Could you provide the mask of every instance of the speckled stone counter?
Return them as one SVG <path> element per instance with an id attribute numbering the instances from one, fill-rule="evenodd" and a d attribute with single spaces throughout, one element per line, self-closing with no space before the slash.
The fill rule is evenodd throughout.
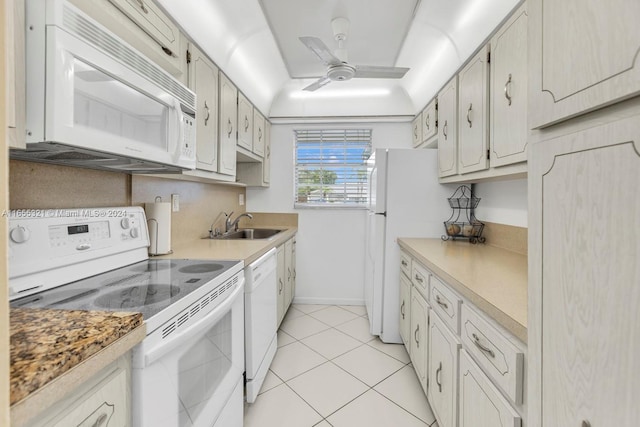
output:
<path id="1" fill-rule="evenodd" d="M 401 247 L 455 290 L 523 342 L 527 344 L 527 256 L 497 247 L 480 244 L 474 245 L 464 241 L 444 241 L 440 239 L 402 238 L 397 240 Z"/>
<path id="2" fill-rule="evenodd" d="M 71 389 L 76 382 L 89 377 L 140 342 L 146 335 L 146 330 L 141 313 L 123 313 L 96 311 L 36 309 L 23 309 L 15 308 L 10 310 L 10 394 L 12 423 L 26 417 L 31 417 L 35 409 L 44 409 Z M 76 374 L 65 378 L 72 371 Z"/>

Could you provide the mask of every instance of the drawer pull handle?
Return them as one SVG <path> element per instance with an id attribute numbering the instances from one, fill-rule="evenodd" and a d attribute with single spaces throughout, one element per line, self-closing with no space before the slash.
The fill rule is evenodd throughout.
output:
<path id="1" fill-rule="evenodd" d="M 423 283 L 423 281 L 422 277 L 420 277 L 417 273 L 415 276 L 416 281 L 420 282 L 418 283 Z"/>
<path id="2" fill-rule="evenodd" d="M 283 285 L 282 279 L 280 277 L 279 282 L 279 286 L 280 284 L 278 291 L 279 295 L 280 294 L 282 293 Z"/>
<path id="3" fill-rule="evenodd" d="M 442 384 L 440 380 L 440 376 L 442 369 L 442 362 L 440 362 L 439 365 L 438 370 L 437 368 L 435 377 L 439 390 L 439 392 L 442 392 Z"/>
<path id="4" fill-rule="evenodd" d="M 430 128 L 430 116 L 428 113 L 426 117 L 425 124 L 428 131 Z"/>
<path id="5" fill-rule="evenodd" d="M 509 89 L 511 84 L 512 76 L 510 73 L 508 76 L 508 79 L 504 86 L 504 95 L 508 102 L 508 105 L 511 106 L 512 102 L 511 94 L 509 93 Z"/>
<path id="6" fill-rule="evenodd" d="M 258 130 L 258 140 L 261 141 L 262 139 L 262 130 L 260 127 Z"/>
<path id="7" fill-rule="evenodd" d="M 403 299 L 400 309 L 403 321 L 405 318 L 405 302 Z"/>
<path id="8" fill-rule="evenodd" d="M 108 416 L 106 413 L 102 413 L 96 420 L 93 424 L 92 427 L 99 427 L 103 425 L 108 418 Z"/>
<path id="9" fill-rule="evenodd" d="M 445 302 L 441 300 L 439 295 L 436 295 L 436 300 L 437 304 L 438 304 L 443 307 L 443 308 L 448 309 L 448 304 Z"/>
<path id="10" fill-rule="evenodd" d="M 408 265 L 408 263 L 404 260 L 401 261 L 402 266 L 407 267 Z"/>
<path id="11" fill-rule="evenodd" d="M 416 327 L 416 329 L 414 333 L 414 338 L 416 342 L 417 348 L 419 348 L 419 342 L 418 335 L 417 335 L 419 331 L 419 324 L 417 324 Z"/>
<path id="12" fill-rule="evenodd" d="M 231 138 L 231 135 L 233 131 L 233 126 L 231 121 L 230 118 L 228 118 L 227 129 L 228 138 Z"/>
<path id="13" fill-rule="evenodd" d="M 493 350 L 485 346 L 480 343 L 480 339 L 476 333 L 472 333 L 472 337 L 474 338 L 474 344 L 480 349 L 491 356 L 493 358 L 495 358 L 495 354 Z"/>
<path id="14" fill-rule="evenodd" d="M 245 132 L 247 132 L 249 125 L 248 117 L 245 114 L 244 120 L 245 124 L 244 129 Z"/>
<path id="15" fill-rule="evenodd" d="M 417 130 L 417 126 L 418 125 L 414 126 L 414 137 L 417 141 L 418 135 Z"/>

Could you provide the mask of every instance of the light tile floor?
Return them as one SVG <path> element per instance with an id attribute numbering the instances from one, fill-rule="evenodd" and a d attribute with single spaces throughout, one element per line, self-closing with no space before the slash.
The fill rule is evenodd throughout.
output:
<path id="1" fill-rule="evenodd" d="M 245 404 L 244 427 L 425 427 L 438 426 L 418 380 L 403 345 L 386 344 L 369 334 L 365 308 L 360 306 L 292 305 L 278 331 L 278 350 L 256 402 L 252 404 Z"/>

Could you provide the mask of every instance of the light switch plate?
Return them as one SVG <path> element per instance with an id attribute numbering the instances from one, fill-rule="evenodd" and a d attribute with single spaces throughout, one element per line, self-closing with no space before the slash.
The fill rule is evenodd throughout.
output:
<path id="1" fill-rule="evenodd" d="M 179 195 L 177 194 L 171 194 L 172 212 L 179 212 Z"/>
<path id="2" fill-rule="evenodd" d="M 242 206 L 245 204 L 244 195 L 245 194 L 239 194 L 239 205 Z"/>

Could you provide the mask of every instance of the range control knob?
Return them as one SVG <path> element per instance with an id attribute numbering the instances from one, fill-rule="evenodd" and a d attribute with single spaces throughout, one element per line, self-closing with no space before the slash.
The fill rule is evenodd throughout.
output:
<path id="1" fill-rule="evenodd" d="M 129 218 L 123 218 L 120 223 L 122 228 L 124 229 L 128 229 L 130 227 L 130 223 Z"/>
<path id="2" fill-rule="evenodd" d="M 130 234 L 132 238 L 136 238 L 139 237 L 139 229 L 137 228 L 133 228 L 130 230 Z"/>
<path id="3" fill-rule="evenodd" d="M 30 232 L 26 227 L 22 226 L 18 226 L 10 230 L 10 237 L 12 241 L 19 244 L 22 243 L 26 242 L 30 237 Z"/>

